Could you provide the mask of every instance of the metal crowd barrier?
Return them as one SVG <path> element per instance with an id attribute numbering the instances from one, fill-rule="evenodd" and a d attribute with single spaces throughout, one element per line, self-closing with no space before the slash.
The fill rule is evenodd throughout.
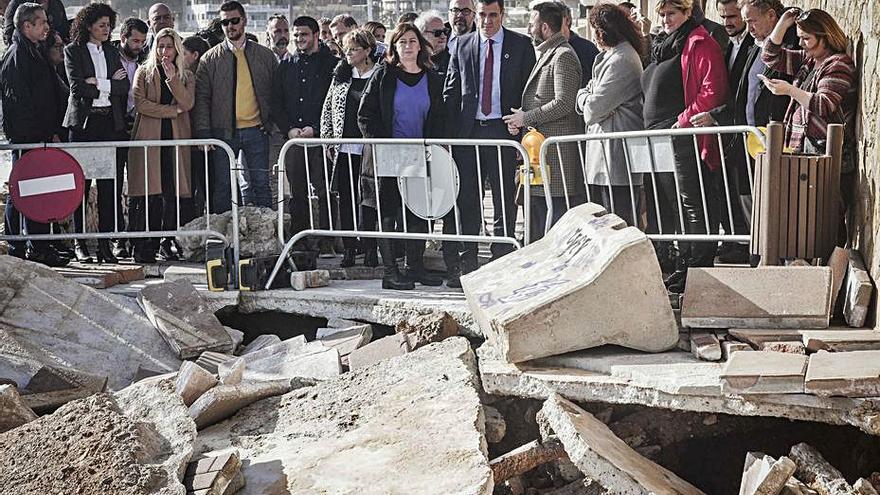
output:
<path id="1" fill-rule="evenodd" d="M 361 238 L 384 238 L 402 240 L 426 240 L 464 242 L 489 242 L 509 244 L 516 248 L 529 242 L 529 213 L 532 199 L 527 189 L 523 195 L 524 238 L 521 243 L 508 228 L 508 214 L 504 202 L 505 188 L 516 188 L 516 183 L 505 184 L 501 180 L 503 236 L 491 235 L 494 229 L 487 226 L 485 215 L 481 214 L 481 235 L 462 234 L 459 206 L 456 195 L 451 208 L 455 221 L 455 233 L 437 233 L 434 222 L 446 215 L 425 215 L 428 232 L 409 232 L 406 215 L 402 215 L 402 231 L 389 231 L 382 228 L 382 204 L 379 200 L 379 177 L 411 177 L 424 179 L 424 191 L 406 193 L 400 190 L 402 205 L 411 205 L 407 200 L 424 202 L 427 209 L 434 205 L 436 180 L 443 168 L 438 162 L 450 163 L 446 159 L 463 148 L 474 147 L 479 196 L 478 203 L 482 206 L 485 193 L 486 165 L 481 163 L 480 150 L 489 147 L 497 159 L 498 173 L 501 177 L 502 149 L 513 149 L 525 163 L 529 163 L 528 154 L 520 143 L 510 140 L 438 139 L 357 139 L 353 138 L 327 139 L 289 139 L 282 147 L 276 167 L 279 192 L 283 188 L 288 153 L 295 147 L 303 147 L 305 175 L 309 192 L 307 228 L 288 236 L 285 231 L 284 208 L 278 208 L 278 237 L 283 249 L 266 285 L 270 286 L 295 243 L 310 236 Z M 355 192 L 361 180 L 356 176 L 346 191 L 335 191 L 331 179 L 333 164 L 329 150 L 341 149 L 342 145 L 360 147 L 362 155 L 367 149 L 372 157 L 374 198 L 378 220 L 376 230 L 359 229 L 358 203 Z M 349 195 L 355 225 L 353 229 L 343 229 L 334 219 L 332 198 L 334 193 Z M 324 209 L 329 213 L 325 225 L 316 222 L 317 209 Z M 318 164 L 314 164 L 308 149 L 320 147 L 320 159 Z M 424 156 L 421 167 L 415 161 L 419 155 Z M 350 156 L 347 165 L 351 176 L 352 166 Z M 525 186 L 529 187 L 531 176 L 527 175 Z M 396 166 L 399 174 L 388 175 Z M 289 211 L 292 218 L 298 212 Z M 457 169 L 452 161 L 452 169 Z M 321 177 L 315 177 L 317 171 Z"/>
<path id="2" fill-rule="evenodd" d="M 716 137 L 722 166 L 715 172 L 721 174 L 723 186 L 726 208 L 722 215 L 726 215 L 730 225 L 734 226 L 733 209 L 740 205 L 731 205 L 730 192 L 732 174 L 736 173 L 728 164 L 732 157 L 724 152 L 731 148 L 723 137 L 742 137 L 742 144 L 734 146 L 741 149 L 747 170 L 750 191 L 754 191 L 753 159 L 750 155 L 748 137 L 755 139 L 764 147 L 766 143 L 764 133 L 755 126 L 717 126 L 711 127 L 654 130 L 575 135 L 546 138 L 540 150 L 540 160 L 542 168 L 548 168 L 548 158 L 554 155 L 561 161 L 563 152 L 562 145 L 568 143 L 577 143 L 581 170 L 588 203 L 592 198 L 586 172 L 587 149 L 589 142 L 602 142 L 606 178 L 611 178 L 610 161 L 610 143 L 618 141 L 622 144 L 629 192 L 632 218 L 639 219 L 644 212 L 636 206 L 645 186 L 636 178 L 650 178 L 651 188 L 653 193 L 654 203 L 645 205 L 648 215 L 655 214 L 659 232 L 647 232 L 648 238 L 659 241 L 717 241 L 747 243 L 750 238 L 748 229 L 744 232 L 727 232 L 712 234 L 709 215 L 711 202 L 718 198 L 708 197 L 704 175 L 706 168 L 701 158 L 698 137 L 708 135 Z M 701 200 L 704 213 L 706 234 L 685 234 L 683 203 L 679 183 L 679 175 L 672 160 L 672 137 L 692 137 L 696 158 Z M 670 174 L 674 177 L 676 197 L 676 204 L 661 204 L 658 199 L 658 178 L 661 174 Z M 571 208 L 570 194 L 572 177 L 567 177 L 564 168 L 551 167 L 549 181 L 561 180 L 565 189 L 565 208 Z M 665 231 L 660 213 L 669 208 L 674 208 L 678 223 L 674 232 Z M 608 187 L 610 204 L 605 206 L 614 214 L 621 210 L 615 205 L 609 179 L 607 184 L 598 187 Z M 552 204 L 548 204 L 551 210 L 548 214 L 547 231 L 551 226 L 549 220 L 552 216 Z M 646 225 L 635 225 L 644 231 Z M 747 223 L 751 217 L 745 211 Z"/>
<path id="3" fill-rule="evenodd" d="M 115 198 L 113 215 L 114 227 L 111 232 L 87 232 L 88 190 L 84 193 L 82 214 L 84 232 L 61 232 L 56 222 L 49 224 L 49 234 L 38 234 L 0 235 L 1 241 L 42 241 L 84 239 L 132 239 L 162 237 L 203 237 L 221 240 L 227 247 L 231 244 L 236 268 L 239 261 L 238 197 L 239 193 L 237 160 L 230 147 L 219 139 L 183 139 L 179 140 L 155 140 L 46 143 L 24 144 L 0 144 L 0 151 L 10 151 L 20 156 L 29 150 L 48 148 L 61 149 L 71 154 L 80 163 L 86 180 L 112 179 L 114 183 L 114 193 L 119 190 L 119 185 L 122 178 L 117 176 L 117 150 L 123 148 L 144 148 L 144 192 L 148 193 L 150 185 L 148 169 L 150 165 L 148 148 L 174 147 L 175 190 L 180 190 L 180 146 L 189 146 L 203 154 L 205 167 L 205 205 L 200 214 L 215 213 L 211 209 L 210 147 L 218 148 L 227 154 L 230 166 L 230 187 L 232 219 L 232 238 L 228 239 L 223 233 L 212 229 L 210 215 L 206 215 L 205 229 L 181 231 L 181 196 L 176 192 L 176 222 L 174 230 L 150 230 L 150 208 L 145 204 L 145 220 L 144 231 L 134 231 L 120 230 L 119 219 L 119 200 Z M 26 230 L 24 217 L 20 214 L 19 223 L 22 233 Z M 235 278 L 237 270 L 230 270 Z M 194 212 L 197 219 L 200 212 Z"/>

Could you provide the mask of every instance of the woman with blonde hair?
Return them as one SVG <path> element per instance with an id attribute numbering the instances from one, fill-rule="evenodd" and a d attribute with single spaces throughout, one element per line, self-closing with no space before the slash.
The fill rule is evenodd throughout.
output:
<path id="1" fill-rule="evenodd" d="M 195 77 L 185 66 L 182 41 L 177 32 L 169 27 L 157 32 L 146 62 L 137 69 L 132 87 L 137 114 L 132 133 L 134 140 L 168 140 L 190 139 L 192 135 L 189 113 L 194 104 Z M 190 149 L 184 146 L 149 147 L 145 163 L 143 147 L 135 147 L 130 150 L 128 173 L 129 214 L 132 230 L 145 230 L 148 209 L 150 230 L 177 230 L 178 200 L 180 207 L 180 223 L 184 223 L 191 218 L 190 163 Z M 176 259 L 172 249 L 172 239 L 164 239 L 160 245 L 157 238 L 139 240 L 134 247 L 134 257 L 137 262 L 146 263 L 155 262 L 157 250 L 163 259 Z"/>

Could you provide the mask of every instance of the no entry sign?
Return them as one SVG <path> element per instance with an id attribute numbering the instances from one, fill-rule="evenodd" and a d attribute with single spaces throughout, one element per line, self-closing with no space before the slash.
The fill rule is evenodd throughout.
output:
<path id="1" fill-rule="evenodd" d="M 42 148 L 27 151 L 14 163 L 9 183 L 13 204 L 26 218 L 37 222 L 46 223 L 62 220 L 74 212 L 83 199 L 84 187 L 84 174 L 78 162 L 68 152 L 55 148 Z"/>

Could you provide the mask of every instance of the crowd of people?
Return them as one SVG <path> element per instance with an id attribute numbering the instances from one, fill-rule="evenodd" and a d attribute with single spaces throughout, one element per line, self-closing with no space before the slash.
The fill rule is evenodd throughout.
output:
<path id="1" fill-rule="evenodd" d="M 856 68 L 846 51 L 847 38 L 832 17 L 818 9 L 785 8 L 778 0 L 716 0 L 722 24 L 708 20 L 695 0 L 654 0 L 660 23 L 654 29 L 633 3 L 600 3 L 588 13 L 592 42 L 572 31 L 572 12 L 562 1 L 538 0 L 531 5 L 527 36 L 505 26 L 505 0 L 450 0 L 448 11 L 404 14 L 393 27 L 344 15 L 330 19 L 269 17 L 263 40 L 247 32 L 250 22 L 243 6 L 234 0 L 222 3 L 216 20 L 194 36 L 181 39 L 171 10 L 161 2 L 150 7 L 147 21 L 131 18 L 121 21 L 118 40 L 111 40 L 118 18 L 110 5 L 95 2 L 82 8 L 68 27 L 58 0 L 31 3 L 14 0 L 6 11 L 4 33 L 9 45 L 0 70 L 5 133 L 12 143 L 209 138 L 223 140 L 241 160 L 240 191 L 231 193 L 230 164 L 225 150 L 204 151 L 177 146 L 120 150 L 117 155 L 117 180 L 97 179 L 98 231 L 172 230 L 204 210 L 222 214 L 235 202 L 276 208 L 283 191 L 272 191 L 269 164 L 286 138 L 416 138 L 519 139 L 532 128 L 546 137 L 727 125 L 766 126 L 771 119 L 786 122 L 786 144 L 798 153 L 823 150 L 827 123 L 851 124 L 856 108 Z M 651 232 L 701 234 L 747 231 L 750 213 L 749 169 L 740 136 L 673 137 L 674 173 L 632 174 L 624 143 L 619 140 L 564 144 L 547 156 L 549 199 L 542 188 L 531 188 L 531 239 L 543 236 L 549 202 L 554 222 L 569 208 L 590 200 L 611 208 L 627 222 Z M 426 232 L 429 224 L 406 208 L 394 177 L 377 177 L 370 147 L 347 144 L 329 147 L 330 177 L 324 177 L 322 148 L 295 146 L 284 156 L 294 234 L 316 222 L 325 227 L 332 212 L 320 207 L 313 221 L 310 197 L 326 195 L 324 180 L 338 193 L 340 229 Z M 494 202 L 493 235 L 513 237 L 516 217 L 517 153 L 509 148 L 453 146 L 460 184 L 457 210 L 443 220 L 444 233 L 480 234 L 483 181 L 488 184 Z M 445 282 L 424 268 L 424 241 L 345 239 L 342 266 L 353 266 L 360 250 L 366 266 L 384 266 L 383 287 L 402 290 Z M 738 244 L 656 243 L 669 290 L 681 291 L 689 267 L 711 266 L 717 254 L 724 261 L 742 261 L 749 253 Z M 97 261 L 111 262 L 130 256 L 142 263 L 177 257 L 174 239 L 147 238 L 131 242 L 100 240 Z M 53 265 L 92 260 L 85 241 L 75 241 L 72 254 L 56 243 L 11 242 L 10 254 Z M 443 242 L 447 286 L 460 287 L 460 276 L 478 268 L 476 243 Z M 19 233 L 18 213 L 12 204 L 6 208 L 6 233 Z M 491 247 L 493 259 L 510 252 L 511 246 L 495 242 Z M 27 233 L 45 233 L 48 226 L 27 220 Z M 73 216 L 77 233 L 83 231 L 81 210 Z"/>

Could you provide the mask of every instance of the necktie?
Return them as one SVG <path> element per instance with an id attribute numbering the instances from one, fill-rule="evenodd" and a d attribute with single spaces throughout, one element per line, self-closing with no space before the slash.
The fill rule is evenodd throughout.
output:
<path id="1" fill-rule="evenodd" d="M 484 67 L 484 71 L 482 85 L 482 93 L 481 110 L 484 116 L 488 116 L 492 110 L 492 86 L 494 70 L 494 57 L 493 48 L 494 40 L 490 39 L 488 41 L 488 49 Z"/>

